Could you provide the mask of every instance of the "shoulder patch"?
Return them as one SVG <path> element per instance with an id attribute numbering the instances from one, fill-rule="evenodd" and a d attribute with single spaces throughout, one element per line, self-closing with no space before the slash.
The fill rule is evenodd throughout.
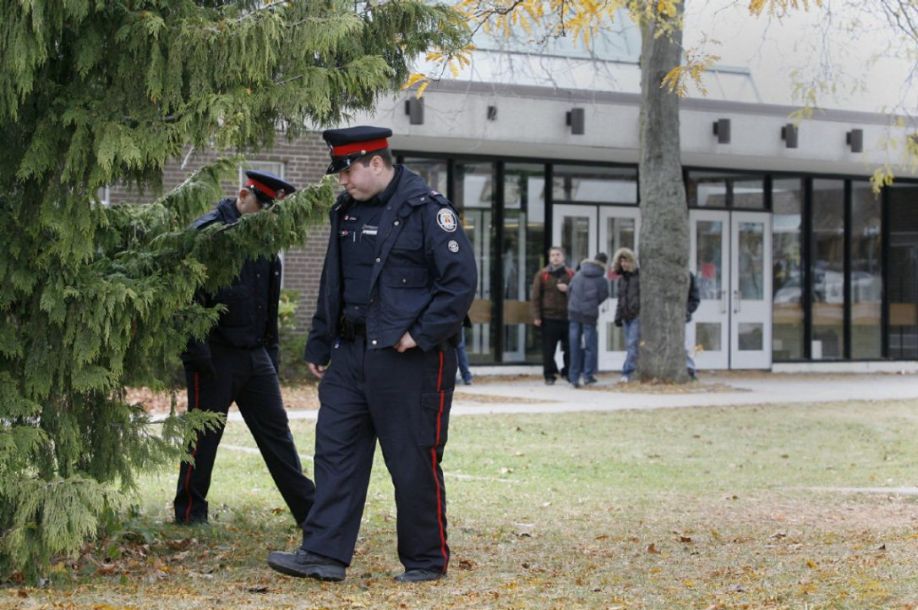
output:
<path id="1" fill-rule="evenodd" d="M 458 225 L 458 220 L 456 216 L 449 207 L 442 207 L 437 213 L 436 219 L 438 225 L 443 231 L 450 232 L 456 232 Z"/>

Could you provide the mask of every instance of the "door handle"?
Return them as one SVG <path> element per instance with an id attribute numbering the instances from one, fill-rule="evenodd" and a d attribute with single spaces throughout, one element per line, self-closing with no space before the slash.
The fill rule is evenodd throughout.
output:
<path id="1" fill-rule="evenodd" d="M 720 290 L 718 294 L 720 301 L 720 313 L 726 313 L 727 309 L 726 298 L 726 293 L 724 290 Z"/>
<path id="2" fill-rule="evenodd" d="M 740 313 L 741 309 L 741 294 L 739 290 L 734 290 L 733 295 L 733 302 L 734 306 L 733 313 Z"/>

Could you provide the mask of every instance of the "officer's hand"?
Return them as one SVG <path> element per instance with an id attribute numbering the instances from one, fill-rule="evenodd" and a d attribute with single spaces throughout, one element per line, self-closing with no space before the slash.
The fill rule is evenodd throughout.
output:
<path id="1" fill-rule="evenodd" d="M 324 375 L 326 370 L 326 366 L 319 365 L 309 362 L 307 363 L 309 371 L 316 377 L 320 380 Z"/>
<path id="2" fill-rule="evenodd" d="M 542 320 L 540 319 L 534 319 L 533 322 L 534 326 L 539 327 L 542 325 Z"/>
<path id="3" fill-rule="evenodd" d="M 400 353 L 402 353 L 417 346 L 417 344 L 409 332 L 406 332 L 399 341 L 394 347 Z"/>
<path id="4" fill-rule="evenodd" d="M 557 284 L 557 289 L 563 293 L 566 293 L 568 290 L 568 285 L 566 284 L 561 283 Z"/>

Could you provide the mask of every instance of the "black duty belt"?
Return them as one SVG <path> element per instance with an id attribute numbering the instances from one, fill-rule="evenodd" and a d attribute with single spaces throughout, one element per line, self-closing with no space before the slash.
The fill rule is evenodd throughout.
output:
<path id="1" fill-rule="evenodd" d="M 354 321 L 346 318 L 342 318 L 339 325 L 340 329 L 340 337 L 346 341 L 353 341 L 359 337 L 366 338 L 366 324 L 363 322 Z"/>

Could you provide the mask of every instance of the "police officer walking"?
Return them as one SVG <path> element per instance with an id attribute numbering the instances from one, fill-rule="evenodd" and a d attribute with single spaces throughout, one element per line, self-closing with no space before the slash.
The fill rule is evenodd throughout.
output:
<path id="1" fill-rule="evenodd" d="M 393 164 L 388 146 L 389 128 L 356 127 L 323 132 L 333 160 L 326 173 L 337 173 L 345 190 L 331 211 L 331 229 L 318 300 L 305 354 L 310 370 L 321 379 L 315 453 L 316 502 L 305 523 L 302 546 L 294 553 L 271 552 L 267 563 L 277 571 L 293 576 L 340 581 L 352 558 L 364 507 L 377 438 L 395 488 L 399 557 L 406 571 L 395 578 L 401 583 L 435 580 L 446 575 L 449 560 L 444 480 L 440 466 L 447 438 L 448 420 L 457 367 L 456 354 L 457 336 L 473 299 L 478 276 L 472 250 L 450 202 L 409 169 Z"/>
<path id="2" fill-rule="evenodd" d="M 278 305 L 280 293 L 281 263 L 277 256 L 246 261 L 233 284 L 212 295 L 199 294 L 198 299 L 206 306 L 224 305 L 226 309 L 205 341 L 191 341 L 182 356 L 187 380 L 189 409 L 199 409 L 226 414 L 231 404 L 235 401 L 264 459 L 273 479 L 298 525 L 304 522 L 315 498 L 315 486 L 303 473 L 282 401 L 277 372 L 279 344 L 278 339 Z M 192 452 L 194 463 L 181 462 L 174 504 L 176 523 L 186 524 L 208 522 L 207 496 L 216 453 L 223 432 L 222 428 L 199 434 Z M 236 197 L 221 200 L 213 210 L 198 219 L 193 226 L 200 230 L 213 224 L 231 225 L 247 214 L 255 213 L 295 190 L 293 186 L 276 176 L 265 172 L 247 171 L 247 181 Z"/>

